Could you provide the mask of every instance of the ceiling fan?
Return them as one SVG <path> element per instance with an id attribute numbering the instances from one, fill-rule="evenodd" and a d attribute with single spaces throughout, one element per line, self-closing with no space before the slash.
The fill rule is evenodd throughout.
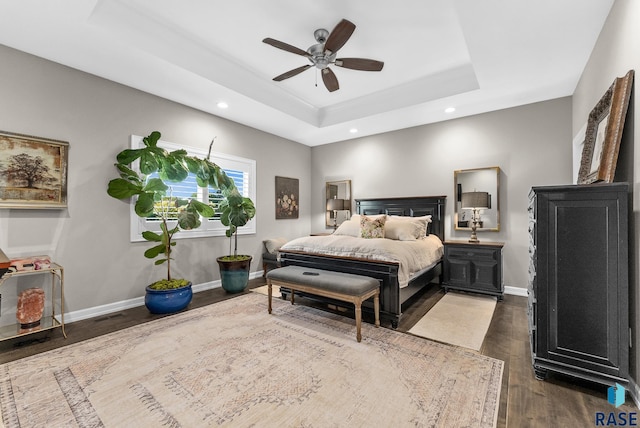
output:
<path id="1" fill-rule="evenodd" d="M 381 71 L 385 63 L 376 60 L 361 58 L 336 58 L 337 52 L 350 38 L 356 27 L 352 22 L 342 18 L 330 34 L 326 29 L 319 29 L 314 32 L 314 36 L 317 42 L 305 51 L 289 44 L 270 38 L 265 38 L 263 42 L 280 49 L 308 58 L 311 63 L 291 70 L 273 78 L 274 81 L 281 81 L 294 76 L 313 66 L 321 71 L 322 79 L 327 89 L 331 92 L 339 90 L 339 84 L 336 75 L 328 66 L 332 64 L 340 67 L 364 71 Z"/>

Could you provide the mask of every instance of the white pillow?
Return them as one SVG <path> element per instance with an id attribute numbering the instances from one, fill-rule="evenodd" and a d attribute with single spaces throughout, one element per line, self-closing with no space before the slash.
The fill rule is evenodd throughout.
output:
<path id="1" fill-rule="evenodd" d="M 359 215 L 357 222 L 353 219 L 342 222 L 340 226 L 336 230 L 333 234 L 336 235 L 344 235 L 358 237 L 360 233 L 360 226 Z"/>
<path id="2" fill-rule="evenodd" d="M 385 232 L 385 238 L 390 239 L 404 241 L 413 241 L 424 236 L 424 229 L 418 221 L 411 222 L 407 221 L 395 220 L 390 218 L 385 224 L 384 234 Z"/>
<path id="3" fill-rule="evenodd" d="M 409 222 L 418 224 L 421 229 L 419 233 L 417 234 L 416 238 L 419 239 L 423 237 L 428 235 L 428 224 L 432 222 L 432 215 L 427 215 L 418 217 L 404 216 L 399 216 L 393 215 L 389 216 L 389 220 L 393 220 L 405 222 Z"/>

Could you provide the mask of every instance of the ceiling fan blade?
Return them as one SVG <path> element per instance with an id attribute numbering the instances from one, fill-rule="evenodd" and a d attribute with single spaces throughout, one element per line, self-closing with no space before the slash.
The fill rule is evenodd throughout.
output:
<path id="1" fill-rule="evenodd" d="M 303 50 L 296 47 L 280 41 L 270 38 L 264 38 L 263 42 L 277 48 L 296 54 L 307 57 L 310 57 L 309 53 Z"/>
<path id="2" fill-rule="evenodd" d="M 356 27 L 353 23 L 343 18 L 337 25 L 334 29 L 329 35 L 326 41 L 325 46 L 325 50 L 334 53 L 338 51 L 349 39 L 354 31 Z"/>
<path id="3" fill-rule="evenodd" d="M 287 79 L 296 75 L 299 74 L 312 66 L 313 65 L 305 65 L 286 72 L 272 79 L 275 81 L 281 81 Z"/>
<path id="4" fill-rule="evenodd" d="M 359 58 L 341 58 L 335 60 L 335 65 L 345 68 L 357 70 L 368 71 L 381 71 L 384 65 L 384 62 L 379 61 L 371 59 Z"/>
<path id="5" fill-rule="evenodd" d="M 323 68 L 321 72 L 323 81 L 327 89 L 331 92 L 335 91 L 339 89 L 339 84 L 337 78 L 331 69 L 327 68 Z"/>

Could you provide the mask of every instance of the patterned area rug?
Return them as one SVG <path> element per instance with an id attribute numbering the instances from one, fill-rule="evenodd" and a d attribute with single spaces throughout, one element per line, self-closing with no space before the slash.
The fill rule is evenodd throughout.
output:
<path id="1" fill-rule="evenodd" d="M 496 298 L 491 296 L 476 295 L 462 293 L 448 292 L 408 332 L 415 335 L 445 343 L 460 346 L 478 351 L 480 350 L 491 322 L 496 305 Z"/>
<path id="2" fill-rule="evenodd" d="M 497 417 L 503 362 L 465 350 L 367 324 L 363 325 L 363 342 L 356 343 L 354 320 L 274 298 L 274 313 L 268 316 L 265 295 L 249 293 L 213 305 L 188 311 L 107 335 L 0 366 L 0 401 L 4 426 L 157 427 L 253 426 L 320 427 L 354 426 L 435 427 L 493 427 Z"/>

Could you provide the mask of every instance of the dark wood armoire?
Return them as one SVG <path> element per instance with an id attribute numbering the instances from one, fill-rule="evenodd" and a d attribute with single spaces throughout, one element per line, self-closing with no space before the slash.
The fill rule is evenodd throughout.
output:
<path id="1" fill-rule="evenodd" d="M 529 213 L 530 251 L 528 313 L 533 365 L 536 377 L 543 380 L 549 372 L 556 372 L 609 385 L 616 383 L 627 384 L 629 365 L 629 314 L 628 301 L 629 239 L 628 212 L 629 186 L 625 183 L 533 187 L 529 195 Z"/>

